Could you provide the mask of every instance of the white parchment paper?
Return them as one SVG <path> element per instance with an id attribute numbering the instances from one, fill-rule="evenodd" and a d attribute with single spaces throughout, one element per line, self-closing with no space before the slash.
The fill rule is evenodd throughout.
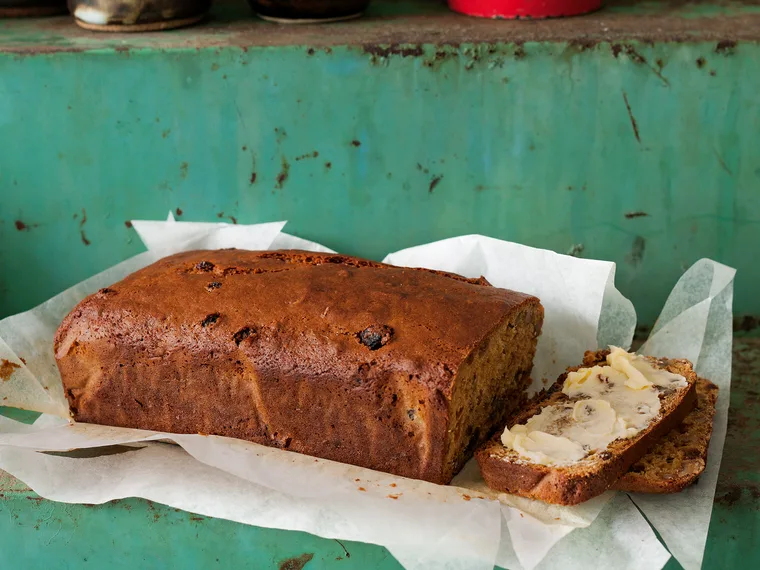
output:
<path id="1" fill-rule="evenodd" d="M 0 321 L 0 358 L 18 365 L 8 380 L 0 383 L 1 403 L 45 413 L 32 427 L 0 417 L 0 466 L 49 500 L 96 504 L 128 496 L 143 497 L 196 513 L 261 526 L 305 531 L 329 538 L 347 539 L 385 545 L 406 569 L 490 569 L 495 563 L 513 569 L 597 567 L 606 559 L 617 568 L 661 568 L 670 557 L 643 516 L 626 495 L 609 493 L 576 507 L 559 507 L 493 492 L 484 485 L 475 462 L 470 462 L 449 486 L 434 485 L 227 438 L 159 433 L 66 422 L 67 408 L 52 353 L 52 337 L 61 320 L 81 298 L 170 253 L 197 248 L 243 247 L 248 249 L 289 248 L 330 251 L 322 246 L 281 232 L 284 223 L 241 225 L 177 222 L 171 217 L 165 222 L 132 222 L 149 251 L 126 261 L 70 289 L 33 310 Z M 539 295 L 547 313 L 535 363 L 534 389 L 581 359 L 584 350 L 612 344 L 629 346 L 636 321 L 632 306 L 614 287 L 614 263 L 574 258 L 481 236 L 465 236 L 392 253 L 384 261 L 400 265 L 429 267 L 487 279 L 495 285 Z M 693 359 L 699 372 L 719 384 L 722 390 L 707 472 L 688 493 L 670 497 L 633 497 L 686 570 L 700 566 L 723 443 L 730 374 L 732 269 L 703 259 L 677 285 L 646 348 L 648 353 Z M 46 453 L 96 448 L 95 452 L 51 455 Z M 689 509 L 688 525 L 683 521 L 682 509 Z"/>

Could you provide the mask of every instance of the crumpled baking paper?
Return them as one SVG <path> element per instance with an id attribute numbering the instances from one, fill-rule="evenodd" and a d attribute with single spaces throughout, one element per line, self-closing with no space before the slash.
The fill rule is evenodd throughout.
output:
<path id="1" fill-rule="evenodd" d="M 329 538 L 347 539 L 385 545 L 406 569 L 489 569 L 495 564 L 513 569 L 594 567 L 606 559 L 620 569 L 661 568 L 670 556 L 637 508 L 625 494 L 611 492 L 576 507 L 559 507 L 493 492 L 485 486 L 473 461 L 447 486 L 435 485 L 227 438 L 159 433 L 66 422 L 67 408 L 52 354 L 52 337 L 61 319 L 81 298 L 170 253 L 197 248 L 243 247 L 248 249 L 293 248 L 330 252 L 326 247 L 280 232 L 285 223 L 242 225 L 177 222 L 171 217 L 165 222 L 132 222 L 149 251 L 95 276 L 30 311 L 0 321 L 0 358 L 18 366 L 0 387 L 1 403 L 45 413 L 31 426 L 0 417 L 0 466 L 50 500 L 96 504 L 123 497 L 139 496 L 193 512 L 261 526 L 305 531 Z M 636 319 L 630 303 L 614 287 L 614 264 L 573 258 L 481 236 L 464 236 L 390 254 L 385 261 L 401 265 L 416 265 L 487 278 L 493 284 L 539 295 L 547 312 L 534 370 L 534 389 L 580 359 L 584 350 L 610 344 L 629 346 Z M 712 378 L 722 389 L 708 470 L 688 496 L 633 498 L 687 570 L 698 566 L 704 546 L 723 442 L 730 375 L 730 319 L 733 270 L 703 259 L 678 283 L 645 349 L 650 353 L 693 358 L 700 373 Z M 689 508 L 689 524 L 684 526 L 680 508 Z"/>

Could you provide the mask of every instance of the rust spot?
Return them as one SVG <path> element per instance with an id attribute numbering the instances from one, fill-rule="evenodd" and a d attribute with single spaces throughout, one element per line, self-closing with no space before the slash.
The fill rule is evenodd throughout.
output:
<path id="1" fill-rule="evenodd" d="M 218 212 L 217 214 L 217 218 L 221 218 L 220 219 L 224 217 L 224 212 L 222 211 L 223 212 Z"/>
<path id="2" fill-rule="evenodd" d="M 180 207 L 176 208 L 176 214 L 177 216 L 181 216 L 183 215 L 183 211 Z"/>
<path id="3" fill-rule="evenodd" d="M 711 70 L 709 73 L 709 75 L 714 77 L 715 75 L 716 77 L 716 72 L 715 70 Z"/>
<path id="4" fill-rule="evenodd" d="M 627 95 L 623 90 L 622 95 L 629 117 L 632 127 L 634 135 L 637 141 L 641 143 L 637 122 L 632 112 L 632 110 L 627 97 Z"/>
<path id="5" fill-rule="evenodd" d="M 29 500 L 36 502 L 38 504 L 44 500 L 42 497 L 38 497 L 26 496 L 26 499 Z"/>
<path id="6" fill-rule="evenodd" d="M 182 179 L 186 179 L 188 172 L 188 170 L 189 166 L 187 162 L 182 162 L 180 165 L 180 178 Z"/>
<path id="7" fill-rule="evenodd" d="M 392 55 L 397 55 L 403 57 L 416 57 L 424 55 L 424 51 L 421 45 L 400 44 L 396 43 L 392 44 L 381 45 L 373 44 L 366 44 L 362 46 L 363 52 L 376 58 L 386 58 Z"/>
<path id="8" fill-rule="evenodd" d="M 237 224 L 238 222 L 237 218 L 235 216 L 231 216 L 231 215 L 227 217 L 231 220 L 231 221 L 233 224 Z"/>
<path id="9" fill-rule="evenodd" d="M 308 48 L 307 50 L 307 54 L 310 56 L 314 55 L 315 51 L 313 48 Z"/>
<path id="10" fill-rule="evenodd" d="M 586 50 L 591 49 L 598 45 L 598 41 L 592 39 L 586 38 L 574 38 L 567 43 L 581 52 Z"/>
<path id="11" fill-rule="evenodd" d="M 632 212 L 629 212 L 624 215 L 626 219 L 632 219 L 642 217 L 647 217 L 650 215 L 649 214 L 643 211 L 636 211 Z"/>
<path id="12" fill-rule="evenodd" d="M 279 570 L 301 570 L 313 559 L 314 555 L 313 553 L 305 553 L 297 557 L 294 557 L 283 560 L 279 565 Z"/>
<path id="13" fill-rule="evenodd" d="M 252 171 L 249 182 L 251 186 L 252 185 L 255 184 L 257 177 L 257 173 Z"/>
<path id="14" fill-rule="evenodd" d="M 443 177 L 443 175 L 437 175 L 432 178 L 429 185 L 429 193 L 432 193 L 438 184 L 439 184 Z"/>
<path id="15" fill-rule="evenodd" d="M 332 166 L 331 162 L 327 161 L 329 162 L 325 162 L 325 168 L 329 170 Z"/>
<path id="16" fill-rule="evenodd" d="M 359 491 L 366 492 L 366 489 L 363 487 L 358 487 L 358 489 Z"/>
<path id="17" fill-rule="evenodd" d="M 400 497 L 399 496 L 398 494 L 390 494 L 386 496 L 388 497 L 386 498 L 394 499 L 392 500 L 396 500 Z"/>
<path id="18" fill-rule="evenodd" d="M 518 60 L 519 60 L 523 59 L 526 55 L 526 53 L 522 44 L 518 44 L 514 52 L 514 58 Z"/>
<path id="19" fill-rule="evenodd" d="M 162 131 L 162 138 L 166 139 L 171 132 L 171 129 L 167 129 Z"/>
<path id="20" fill-rule="evenodd" d="M 286 158 L 283 156 L 281 160 L 281 170 L 278 174 L 276 178 L 276 183 L 275 187 L 278 189 L 282 189 L 289 176 L 289 170 L 290 166 Z"/>
<path id="21" fill-rule="evenodd" d="M 318 151 L 313 151 L 313 152 L 302 155 L 295 158 L 296 161 L 299 161 L 310 158 L 317 158 L 319 155 Z"/>
<path id="22" fill-rule="evenodd" d="M 195 521 L 202 521 L 206 519 L 203 517 L 196 516 L 192 516 L 191 515 L 190 520 Z"/>
<path id="23" fill-rule="evenodd" d="M 127 220 L 124 223 L 124 225 L 128 228 L 132 228 L 133 226 L 131 221 Z"/>
<path id="24" fill-rule="evenodd" d="M 647 60 L 641 55 L 630 45 L 626 45 L 624 48 L 626 54 L 630 59 L 636 63 L 641 64 L 648 64 Z"/>
<path id="25" fill-rule="evenodd" d="M 24 223 L 24 222 L 20 220 L 16 220 L 15 223 L 15 228 L 19 231 L 28 231 L 32 229 L 32 227 Z"/>
<path id="26" fill-rule="evenodd" d="M 462 496 L 465 501 L 470 501 L 471 499 L 470 495 L 464 494 Z"/>
<path id="27" fill-rule="evenodd" d="M 80 230 L 81 240 L 84 245 L 87 246 L 91 245 L 91 243 L 86 236 L 84 230 L 82 230 L 84 229 Z"/>
<path id="28" fill-rule="evenodd" d="M 0 380 L 6 381 L 9 380 L 15 369 L 19 369 L 20 365 L 4 359 L 0 361 Z"/>
<path id="29" fill-rule="evenodd" d="M 715 53 L 720 53 L 724 55 L 728 55 L 733 54 L 734 49 L 737 45 L 737 42 L 733 40 L 723 40 L 718 42 L 715 49 Z"/>
<path id="30" fill-rule="evenodd" d="M 26 361 L 23 357 L 19 357 L 19 358 L 24 365 L 26 365 Z"/>
<path id="31" fill-rule="evenodd" d="M 706 62 L 705 58 L 704 57 L 700 57 L 696 59 L 696 63 L 697 67 L 701 69 L 702 68 L 705 66 Z"/>
<path id="32" fill-rule="evenodd" d="M 351 141 L 351 143 L 354 147 L 358 147 L 361 146 L 361 142 L 358 140 L 355 139 Z"/>
<path id="33" fill-rule="evenodd" d="M 80 227 L 83 227 L 84 225 L 87 221 L 87 216 L 85 208 L 82 208 L 82 218 L 80 222 Z"/>
<path id="34" fill-rule="evenodd" d="M 660 59 L 656 60 L 657 67 L 652 66 L 641 54 L 637 52 L 633 46 L 627 45 L 613 44 L 611 47 L 614 58 L 617 58 L 621 52 L 624 52 L 630 60 L 637 64 L 647 66 L 665 85 L 670 86 L 669 80 L 662 75 L 661 71 L 665 64 Z"/>
<path id="35" fill-rule="evenodd" d="M 393 488 L 397 487 L 397 484 L 393 483 L 392 483 L 391 482 L 390 487 L 395 487 Z"/>

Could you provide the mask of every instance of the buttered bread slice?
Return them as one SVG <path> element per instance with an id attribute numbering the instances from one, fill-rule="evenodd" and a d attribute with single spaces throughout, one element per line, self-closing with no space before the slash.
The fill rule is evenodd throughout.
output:
<path id="1" fill-rule="evenodd" d="M 696 405 L 696 374 L 687 360 L 656 359 L 627 352 L 612 346 L 610 350 L 586 353 L 583 364 L 564 373 L 550 389 L 538 397 L 499 434 L 477 452 L 476 457 L 486 483 L 495 490 L 564 505 L 573 505 L 595 497 L 609 488 L 664 435 L 684 419 Z"/>

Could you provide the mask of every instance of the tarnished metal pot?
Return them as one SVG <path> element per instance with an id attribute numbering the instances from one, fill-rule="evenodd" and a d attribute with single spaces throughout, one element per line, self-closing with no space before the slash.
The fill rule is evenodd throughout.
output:
<path id="1" fill-rule="evenodd" d="M 325 23 L 346 20 L 358 17 L 362 14 L 369 4 L 371 0 L 247 0 L 254 11 L 263 19 L 280 23 L 290 24 L 309 23 Z"/>
<path id="2" fill-rule="evenodd" d="M 68 0 L 69 10 L 74 16 L 77 24 L 86 29 L 109 32 L 139 32 L 171 29 L 190 25 L 199 22 L 207 15 L 212 0 Z"/>

